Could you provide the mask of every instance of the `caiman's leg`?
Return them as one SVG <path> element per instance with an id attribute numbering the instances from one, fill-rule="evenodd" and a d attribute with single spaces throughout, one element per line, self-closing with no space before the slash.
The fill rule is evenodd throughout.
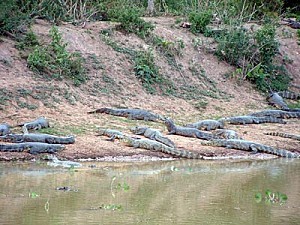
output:
<path id="1" fill-rule="evenodd" d="M 42 129 L 42 128 L 41 124 L 38 124 L 37 127 L 34 128 L 34 130 L 38 130 Z"/>
<path id="2" fill-rule="evenodd" d="M 27 128 L 25 124 L 22 128 L 22 130 L 24 134 L 28 134 L 29 133 Z"/>
<path id="3" fill-rule="evenodd" d="M 116 138 L 116 135 L 114 134 L 109 138 L 105 140 L 110 141 L 114 142 Z"/>
<path id="4" fill-rule="evenodd" d="M 250 154 L 257 154 L 258 153 L 258 149 L 254 146 L 256 145 L 250 145 L 249 147 L 251 151 Z"/>

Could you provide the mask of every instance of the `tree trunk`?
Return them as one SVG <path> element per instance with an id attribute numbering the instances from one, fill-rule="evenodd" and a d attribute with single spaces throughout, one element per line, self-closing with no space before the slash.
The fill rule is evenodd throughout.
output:
<path id="1" fill-rule="evenodd" d="M 154 7 L 154 0 L 148 0 L 148 6 L 147 10 L 149 14 L 149 15 L 153 15 L 155 10 Z"/>

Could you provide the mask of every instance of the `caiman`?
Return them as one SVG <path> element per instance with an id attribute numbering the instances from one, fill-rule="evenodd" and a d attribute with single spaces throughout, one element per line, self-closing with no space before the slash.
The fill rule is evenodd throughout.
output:
<path id="1" fill-rule="evenodd" d="M 261 152 L 269 153 L 275 155 L 288 158 L 300 158 L 300 154 L 298 153 L 282 149 L 278 149 L 265 145 L 257 143 L 251 141 L 236 139 L 226 139 L 228 140 L 222 139 L 215 139 L 202 144 L 204 145 L 220 147 L 224 147 L 230 149 L 235 149 L 239 150 L 250 151 L 254 153 Z"/>
<path id="2" fill-rule="evenodd" d="M 116 109 L 110 108 L 101 108 L 93 111 L 88 112 L 88 114 L 97 113 L 102 113 L 109 114 L 115 116 L 125 117 L 132 120 L 141 120 L 158 122 L 159 121 L 164 121 L 165 118 L 162 116 L 146 110 L 141 109 L 137 109 L 117 108 Z"/>

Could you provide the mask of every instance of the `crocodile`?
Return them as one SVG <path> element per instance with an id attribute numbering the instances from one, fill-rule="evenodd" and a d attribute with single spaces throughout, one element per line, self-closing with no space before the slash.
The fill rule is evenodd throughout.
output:
<path id="1" fill-rule="evenodd" d="M 125 117 L 132 120 L 141 120 L 158 122 L 159 121 L 164 121 L 165 119 L 164 117 L 158 114 L 153 113 L 149 111 L 141 109 L 136 109 L 118 108 L 114 109 L 110 108 L 101 108 L 93 111 L 88 112 L 88 114 L 97 113 L 103 113 L 112 115 L 116 116 Z"/>
<path id="2" fill-rule="evenodd" d="M 289 109 L 288 105 L 284 102 L 283 98 L 276 92 L 274 92 L 270 94 L 267 98 L 268 103 L 273 106 L 277 108 L 285 110 L 289 110 Z"/>
<path id="3" fill-rule="evenodd" d="M 278 95 L 279 95 L 283 98 L 294 100 L 299 100 L 300 98 L 300 93 L 296 93 L 288 91 L 281 91 L 276 93 L 278 93 Z"/>
<path id="4" fill-rule="evenodd" d="M 124 136 L 122 140 L 125 144 L 125 145 L 136 148 L 140 148 L 149 150 L 154 151 L 158 151 L 172 155 L 178 157 L 192 159 L 204 159 L 204 157 L 198 153 L 194 153 L 189 151 L 168 146 L 160 142 L 146 138 L 136 139 L 126 136 Z"/>
<path id="5" fill-rule="evenodd" d="M 106 136 L 110 138 L 107 140 L 114 141 L 117 137 L 117 139 L 121 139 L 125 136 L 121 131 L 110 129 L 103 128 L 99 128 L 98 131 L 97 137 L 98 136 Z"/>
<path id="6" fill-rule="evenodd" d="M 249 116 L 264 117 L 269 116 L 267 117 L 272 117 L 288 119 L 293 118 L 300 118 L 300 111 L 291 111 L 277 110 L 273 110 L 267 109 L 269 110 L 265 110 L 249 114 L 247 115 Z"/>
<path id="7" fill-rule="evenodd" d="M 31 153 L 29 154 L 48 153 L 54 153 L 61 150 L 65 149 L 65 146 L 60 144 L 51 144 L 35 142 L 24 142 L 26 143 L 10 144 L 0 144 L 0 151 L 5 152 L 21 152 L 25 151 Z"/>
<path id="8" fill-rule="evenodd" d="M 74 168 L 81 167 L 82 165 L 82 164 L 77 162 L 71 161 L 60 160 L 54 155 L 48 155 L 47 157 L 50 162 L 47 162 L 47 165 L 55 167 L 59 166 L 63 167 L 72 168 L 72 167 Z"/>
<path id="9" fill-rule="evenodd" d="M 159 130 L 143 126 L 137 126 L 130 129 L 131 131 L 132 132 L 137 135 L 143 135 L 148 138 L 152 140 L 155 140 L 164 144 L 170 147 L 175 147 L 175 145 L 173 141 L 172 141 L 168 138 L 162 135 L 162 134 Z"/>
<path id="10" fill-rule="evenodd" d="M 200 130 L 208 130 L 208 131 L 217 129 L 221 128 L 220 129 L 224 128 L 224 124 L 220 121 L 216 120 L 201 120 L 199 121 L 191 124 L 187 124 L 186 127 L 196 128 Z"/>
<path id="11" fill-rule="evenodd" d="M 49 122 L 46 118 L 42 117 L 39 117 L 39 118 L 33 121 L 17 125 L 20 126 L 21 126 L 23 130 L 24 134 L 28 134 L 28 130 L 38 130 L 40 129 L 49 127 Z"/>
<path id="12" fill-rule="evenodd" d="M 291 134 L 280 132 L 268 132 L 264 133 L 266 135 L 277 136 L 285 138 L 288 138 L 300 141 L 300 135 Z"/>
<path id="13" fill-rule="evenodd" d="M 8 124 L 4 123 L 5 124 L 0 124 L 0 136 L 6 135 L 10 133 L 10 126 Z"/>
<path id="14" fill-rule="evenodd" d="M 220 129 L 213 131 L 213 134 L 217 135 L 220 139 L 243 139 L 241 138 L 240 138 L 236 131 L 227 129 Z"/>
<path id="15" fill-rule="evenodd" d="M 169 133 L 170 134 L 179 135 L 187 137 L 191 137 L 196 138 L 208 140 L 212 139 L 217 138 L 217 136 L 207 132 L 201 131 L 195 128 L 178 126 L 174 124 L 174 121 L 170 118 L 166 118 L 165 120 L 165 124 Z"/>
<path id="16" fill-rule="evenodd" d="M 249 116 L 239 116 L 224 118 L 219 119 L 220 122 L 226 124 L 240 125 L 251 124 L 270 123 L 276 123 L 285 124 L 287 123 L 280 118 L 279 118 L 268 116 L 260 116 L 262 117 L 255 116 L 251 116 L 247 115 Z"/>
<path id="17" fill-rule="evenodd" d="M 4 136 L 0 136 L 0 140 L 3 141 L 16 143 L 27 142 L 38 142 L 52 144 L 71 144 L 75 143 L 75 139 L 74 136 L 62 137 L 46 134 L 36 133 L 29 133 L 27 134 L 9 134 Z"/>
<path id="18" fill-rule="evenodd" d="M 247 151 L 252 151 L 253 153 L 262 152 L 268 153 L 279 156 L 289 158 L 300 158 L 300 154 L 295 152 L 291 152 L 287 150 L 282 149 L 278 149 L 265 145 L 257 143 L 251 141 L 236 139 L 215 139 L 201 144 L 211 146 L 223 147 L 231 149 L 235 149 Z"/>

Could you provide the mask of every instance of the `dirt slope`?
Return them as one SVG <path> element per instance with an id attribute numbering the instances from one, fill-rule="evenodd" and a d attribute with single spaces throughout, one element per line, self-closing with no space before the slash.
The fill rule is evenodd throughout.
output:
<path id="1" fill-rule="evenodd" d="M 27 68 L 26 61 L 15 47 L 15 42 L 2 36 L 0 44 L 0 122 L 6 122 L 12 125 L 31 120 L 43 115 L 49 119 L 55 132 L 62 135 L 72 134 L 76 136 L 76 143 L 57 155 L 63 158 L 73 159 L 84 158 L 97 158 L 105 156 L 134 156 L 167 157 L 164 153 L 150 152 L 145 150 L 128 148 L 117 141 L 113 143 L 95 135 L 98 127 L 114 128 L 128 132 L 128 127 L 145 124 L 160 129 L 166 134 L 166 129 L 162 124 L 140 121 L 132 121 L 107 115 L 87 114 L 90 110 L 102 107 L 122 107 L 146 109 L 173 118 L 177 124 L 182 124 L 208 118 L 213 119 L 228 116 L 241 115 L 271 107 L 266 104 L 265 97 L 259 93 L 247 82 L 240 82 L 225 75 L 233 72 L 234 68 L 220 61 L 206 50 L 211 40 L 191 34 L 187 29 L 175 27 L 175 18 L 145 18 L 155 24 L 155 34 L 169 41 L 180 42 L 184 45 L 181 56 L 176 56 L 172 63 L 157 50 L 153 50 L 160 73 L 174 84 L 177 96 L 160 94 L 154 95 L 147 93 L 135 76 L 133 66 L 133 60 L 128 54 L 115 51 L 100 35 L 100 31 L 105 29 L 112 32 L 108 39 L 122 48 L 134 50 L 146 50 L 154 47 L 132 34 L 126 34 L 113 30 L 115 24 L 107 22 L 88 23 L 84 28 L 70 25 L 61 25 L 59 29 L 68 45 L 69 51 L 79 51 L 86 60 L 89 79 L 87 83 L 75 88 L 70 81 L 57 81 L 44 78 L 35 74 Z M 287 125 L 260 125 L 236 126 L 228 127 L 238 131 L 246 139 L 277 147 L 285 148 L 294 151 L 300 150 L 300 142 L 274 137 L 264 136 L 263 131 L 279 131 L 300 134 L 299 120 L 288 120 Z M 293 84 L 300 85 L 300 64 L 299 59 L 300 48 L 296 42 L 295 35 L 289 38 L 280 36 L 280 40 L 282 44 L 281 53 L 294 61 L 287 66 L 293 77 Z M 169 135 L 179 147 L 201 152 L 206 155 L 249 156 L 247 152 L 207 147 L 202 146 L 198 140 Z M 48 33 L 51 25 L 42 20 L 38 20 L 33 26 L 33 30 L 40 38 L 43 43 L 49 41 Z M 26 153 L 0 153 L 0 159 L 28 159 L 34 157 Z M 195 48 L 193 42 L 201 41 L 202 45 Z M 294 31 L 286 27 L 293 35 Z M 15 127 L 14 132 L 21 131 Z"/>

